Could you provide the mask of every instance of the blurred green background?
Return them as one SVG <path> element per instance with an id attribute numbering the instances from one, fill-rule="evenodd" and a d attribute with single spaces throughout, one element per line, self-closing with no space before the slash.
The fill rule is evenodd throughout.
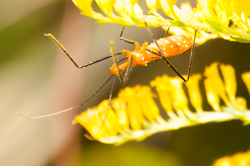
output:
<path id="1" fill-rule="evenodd" d="M 79 165 L 95 166 L 100 165 L 121 165 L 127 166 L 144 165 L 148 166 L 155 165 L 184 166 L 210 166 L 215 159 L 223 156 L 250 149 L 250 127 L 242 125 L 241 121 L 234 121 L 215 124 L 207 124 L 171 132 L 159 133 L 141 142 L 130 142 L 118 147 L 111 145 L 104 145 L 98 142 L 92 142 L 83 137 L 85 130 L 79 125 L 70 124 L 77 113 L 97 104 L 108 97 L 110 91 L 111 83 L 107 85 L 86 105 L 76 110 L 53 117 L 29 120 L 16 115 L 17 111 L 29 116 L 37 116 L 56 112 L 81 103 L 91 96 L 106 80 L 110 74 L 109 69 L 112 63 L 111 59 L 81 70 L 76 68 L 51 40 L 42 34 L 50 32 L 55 35 L 68 50 L 79 64 L 84 64 L 110 54 L 109 41 L 114 41 L 115 50 L 128 49 L 133 50 L 135 47 L 118 40 L 122 27 L 114 24 L 95 24 L 94 20 L 81 15 L 79 10 L 75 7 L 71 1 L 55 0 L 32 1 L 28 0 L 0 0 L 0 7 L 0 120 L 0 166 L 39 166 L 56 165 L 60 166 Z M 242 96 L 249 100 L 249 96 L 245 86 L 240 79 L 240 74 L 249 70 L 249 45 L 216 39 L 196 48 L 192 73 L 198 73 L 203 72 L 205 67 L 215 61 L 232 64 L 236 69 L 238 84 L 238 91 L 237 95 Z M 146 67 L 140 67 L 134 68 L 127 86 L 133 86 L 137 84 L 147 84 L 157 76 L 166 73 L 171 76 L 175 75 L 164 62 L 150 64 Z M 151 42 L 150 37 L 146 30 L 135 27 L 127 27 L 124 33 L 125 38 L 136 40 L 141 44 L 146 41 Z M 169 58 L 180 72 L 186 74 L 189 53 Z M 153 28 L 152 31 L 156 38 L 163 37 L 164 31 L 160 28 Z M 114 93 L 114 97 L 121 87 L 117 81 Z M 145 6 L 145 2 L 140 0 L 139 5 Z M 149 10 L 145 8 L 145 13 Z M 181 1 L 177 3 L 178 7 Z"/>

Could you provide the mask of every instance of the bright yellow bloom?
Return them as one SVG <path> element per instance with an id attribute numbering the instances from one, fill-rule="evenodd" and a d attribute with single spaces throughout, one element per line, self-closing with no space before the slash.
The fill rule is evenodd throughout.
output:
<path id="1" fill-rule="evenodd" d="M 170 26 L 178 28 L 170 28 L 170 32 L 176 34 L 180 31 L 180 28 L 189 34 L 194 35 L 193 30 L 194 28 L 199 30 L 197 36 L 197 43 L 201 44 L 210 39 L 221 37 L 228 40 L 250 43 L 250 1 L 246 0 L 198 0 L 197 7 L 192 9 L 190 3 L 184 3 L 178 8 L 175 4 L 177 0 L 146 0 L 146 2 L 148 9 L 143 9 L 137 4 L 138 0 L 95 0 L 96 3 L 103 13 L 94 12 L 91 6 L 93 0 L 73 0 L 74 4 L 81 10 L 82 14 L 97 20 L 100 23 L 114 23 L 127 26 L 136 25 L 140 27 L 145 27 L 144 18 L 149 27 L 157 27 L 159 26 L 166 27 Z M 160 9 L 164 12 L 165 16 L 160 15 L 156 10 Z M 115 9 L 117 14 L 113 13 Z M 170 17 L 172 19 L 166 19 Z"/>
<path id="2" fill-rule="evenodd" d="M 185 127 L 210 122 L 214 122 L 225 121 L 235 119 L 240 119 L 246 124 L 248 124 L 250 120 L 250 112 L 246 107 L 246 100 L 241 97 L 236 97 L 236 87 L 235 72 L 232 66 L 222 64 L 214 63 L 205 69 L 204 76 L 205 76 L 204 83 L 207 97 L 202 99 L 199 84 L 200 79 L 201 81 L 201 75 L 199 74 L 191 76 L 190 81 L 185 84 L 178 77 L 169 77 L 165 75 L 161 77 L 156 77 L 156 79 L 151 81 L 150 85 L 155 88 L 162 106 L 169 117 L 167 120 L 163 119 L 154 98 L 156 97 L 149 86 L 142 86 L 138 85 L 134 87 L 128 87 L 122 90 L 118 95 L 118 97 L 111 100 L 110 106 L 108 109 L 108 100 L 101 102 L 97 107 L 91 108 L 76 117 L 73 123 L 79 123 L 87 129 L 87 130 L 93 138 L 101 142 L 111 144 L 121 144 L 130 140 L 141 140 L 155 133 L 163 131 L 174 130 L 183 127 Z M 250 72 L 243 74 L 243 80 L 248 88 L 250 84 Z M 214 111 L 205 111 L 202 106 L 203 102 L 207 102 L 210 104 Z M 183 88 L 184 84 L 188 90 L 188 96 Z M 222 79 L 219 73 L 220 68 L 223 77 Z M 189 105 L 193 105 L 194 109 L 189 108 Z M 220 99 L 226 104 L 220 104 Z"/>
<path id="3" fill-rule="evenodd" d="M 223 82 L 222 78 L 220 78 L 218 68 L 218 63 L 214 62 L 211 66 L 207 67 L 204 73 L 204 74 L 207 78 L 206 77 L 206 81 L 208 81 L 211 87 L 213 89 L 213 93 L 218 95 L 226 104 L 226 105 L 230 107 L 231 105 L 231 101 L 230 103 L 226 94 L 224 86 L 225 86 Z M 219 97 L 217 100 L 218 106 L 219 104 Z M 231 76 L 228 77 L 232 77 L 232 74 Z M 233 80 L 235 80 L 234 78 Z"/>
<path id="4" fill-rule="evenodd" d="M 186 84 L 189 94 L 189 99 L 191 103 L 196 110 L 197 112 L 201 112 L 203 111 L 202 104 L 203 100 L 202 102 L 202 98 L 199 88 L 199 82 L 201 78 L 201 75 L 199 74 L 194 74 L 193 76 L 192 74 L 192 79 L 187 82 Z"/>
<path id="5" fill-rule="evenodd" d="M 242 78 L 247 87 L 249 93 L 250 95 L 250 72 L 247 72 L 242 74 Z"/>
<path id="6" fill-rule="evenodd" d="M 237 153 L 232 156 L 223 157 L 219 159 L 217 159 L 213 165 L 214 166 L 249 166 L 250 164 L 250 151 L 244 153 L 243 152 L 239 153 Z"/>

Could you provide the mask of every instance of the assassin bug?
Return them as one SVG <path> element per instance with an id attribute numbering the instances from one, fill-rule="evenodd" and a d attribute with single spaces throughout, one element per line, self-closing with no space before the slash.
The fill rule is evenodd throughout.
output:
<path id="1" fill-rule="evenodd" d="M 111 51 L 111 55 L 102 58 L 92 62 L 82 65 L 78 65 L 64 47 L 60 43 L 52 34 L 45 34 L 45 36 L 48 36 L 54 43 L 60 47 L 60 48 L 68 57 L 77 68 L 81 69 L 102 61 L 112 57 L 114 62 L 114 63 L 110 69 L 111 75 L 108 79 L 94 94 L 83 103 L 77 106 L 71 107 L 67 109 L 54 113 L 46 115 L 41 116 L 31 117 L 25 116 L 18 112 L 16 113 L 26 118 L 32 119 L 39 118 L 47 117 L 55 115 L 66 112 L 84 105 L 91 99 L 114 77 L 109 97 L 109 101 L 108 106 L 109 107 L 112 96 L 116 75 L 123 86 L 124 86 L 128 80 L 130 72 L 132 67 L 139 66 L 147 66 L 148 63 L 152 61 L 157 61 L 163 59 L 168 65 L 184 82 L 188 82 L 191 73 L 191 69 L 194 55 L 196 32 L 198 30 L 195 30 L 194 39 L 189 35 L 176 35 L 167 37 L 168 30 L 164 38 L 161 38 L 157 40 L 154 37 L 146 22 L 145 23 L 146 27 L 153 41 L 150 45 L 146 42 L 141 46 L 135 41 L 126 39 L 122 37 L 123 33 L 125 29 L 125 25 L 120 34 L 120 40 L 127 43 L 135 45 L 135 50 L 133 51 L 125 50 L 125 49 L 115 53 L 114 50 L 113 42 L 110 42 Z M 181 54 L 187 51 L 191 49 L 189 64 L 188 66 L 187 79 L 184 78 L 167 59 L 169 57 Z M 126 54 L 126 57 L 119 61 L 118 62 L 116 56 L 120 55 L 122 54 Z M 108 112 L 106 112 L 106 115 L 103 120 L 104 122 Z M 124 70 L 125 72 L 124 76 L 121 75 Z M 125 60 L 125 62 L 121 64 L 120 63 Z"/>

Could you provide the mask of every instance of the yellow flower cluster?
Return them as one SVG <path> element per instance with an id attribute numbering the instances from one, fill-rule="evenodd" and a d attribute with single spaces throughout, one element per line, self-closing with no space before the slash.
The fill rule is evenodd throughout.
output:
<path id="1" fill-rule="evenodd" d="M 111 144 L 121 144 L 130 140 L 141 140 L 155 133 L 163 131 L 174 130 L 183 127 L 195 125 L 210 122 L 217 122 L 235 119 L 240 119 L 246 124 L 248 124 L 250 120 L 250 112 L 246 107 L 246 100 L 241 97 L 236 97 L 236 87 L 235 72 L 232 66 L 215 63 L 206 68 L 204 75 L 205 77 L 204 82 L 206 94 L 206 99 L 213 109 L 213 111 L 204 111 L 202 106 L 203 102 L 202 96 L 200 90 L 199 83 L 202 77 L 200 74 L 193 75 L 185 85 L 188 90 L 188 98 L 184 91 L 183 86 L 183 81 L 176 77 L 169 77 L 165 75 L 161 77 L 156 77 L 156 79 L 150 82 L 151 86 L 143 86 L 138 85 L 132 88 L 128 87 L 119 92 L 118 97 L 111 100 L 110 106 L 108 108 L 108 100 L 105 100 L 96 107 L 88 109 L 76 117 L 73 123 L 80 123 L 90 134 L 93 138 L 101 142 Z M 155 88 L 162 106 L 169 118 L 167 120 L 163 119 L 155 100 L 156 95 L 151 91 L 151 87 Z M 248 89 L 250 88 L 250 72 L 242 74 L 242 77 Z M 192 111 L 189 107 L 189 102 L 196 109 Z M 220 77 L 219 70 L 219 67 L 223 78 Z M 224 104 L 219 103 L 222 100 Z"/>
<path id="2" fill-rule="evenodd" d="M 241 42 L 250 42 L 250 1 L 246 0 L 198 0 L 197 7 L 192 9 L 191 5 L 188 3 L 184 3 L 178 8 L 175 4 L 177 0 L 145 0 L 148 8 L 146 12 L 151 13 L 147 15 L 144 14 L 142 9 L 137 2 L 139 0 L 94 0 L 103 13 L 95 12 L 92 7 L 93 0 L 72 0 L 77 7 L 81 10 L 82 14 L 97 20 L 100 23 L 114 23 L 126 26 L 136 25 L 140 27 L 145 27 L 145 20 L 149 27 L 168 26 L 174 26 L 179 28 L 175 29 L 170 29 L 173 34 L 178 32 L 180 27 L 187 32 L 193 34 L 192 28 L 204 31 L 199 34 L 198 32 L 198 37 L 203 38 L 201 44 L 207 40 L 218 37 L 221 37 L 225 39 Z M 160 15 L 157 11 L 157 9 L 161 9 L 167 16 Z M 166 16 L 170 17 L 172 19 L 166 19 Z M 206 32 L 212 33 L 212 35 Z M 116 11 L 116 15 L 114 11 Z"/>
<path id="3" fill-rule="evenodd" d="M 216 162 L 212 165 L 215 166 L 249 166 L 250 164 L 250 151 L 243 153 L 242 152 L 240 153 L 235 154 L 232 156 L 223 157 L 215 161 Z"/>

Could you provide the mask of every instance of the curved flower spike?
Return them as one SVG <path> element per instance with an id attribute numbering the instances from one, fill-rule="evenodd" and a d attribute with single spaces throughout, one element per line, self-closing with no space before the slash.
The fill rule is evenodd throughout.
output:
<path id="1" fill-rule="evenodd" d="M 201 74 L 192 75 L 189 82 L 185 85 L 179 78 L 166 76 L 158 77 L 149 84 L 155 88 L 162 106 L 169 117 L 168 119 L 164 119 L 160 113 L 160 109 L 157 105 L 154 98 L 154 94 L 149 86 L 142 86 L 138 85 L 134 87 L 127 87 L 120 91 L 117 98 L 112 99 L 109 108 L 108 107 L 108 100 L 105 100 L 96 107 L 87 110 L 76 117 L 73 123 L 79 123 L 87 129 L 87 130 L 93 138 L 101 142 L 109 144 L 121 144 L 130 140 L 135 140 L 139 141 L 155 133 L 164 131 L 175 130 L 184 127 L 211 122 L 217 122 L 226 121 L 234 119 L 240 119 L 246 124 L 250 124 L 250 110 L 247 110 L 246 100 L 241 97 L 236 97 L 236 87 L 235 72 L 231 65 L 222 65 L 218 68 L 219 63 L 217 62 L 206 68 L 204 73 L 205 77 L 204 83 L 207 97 L 206 98 L 202 98 L 199 85 L 201 78 Z M 242 76 L 247 87 L 250 87 L 249 71 Z M 205 111 L 202 106 L 203 102 L 208 102 L 214 110 L 209 111 Z M 183 88 L 183 85 L 187 87 L 188 91 L 187 95 Z M 223 78 L 219 75 L 219 70 L 220 68 Z M 108 112 L 105 122 L 104 119 L 104 118 L 108 109 Z M 221 99 L 225 104 L 220 104 Z M 194 109 L 190 108 L 191 104 Z"/>
<path id="2" fill-rule="evenodd" d="M 96 3 L 103 13 L 94 12 L 91 6 L 93 0 L 72 0 L 77 7 L 81 10 L 82 14 L 97 20 L 101 23 L 114 23 L 126 26 L 135 25 L 141 27 L 145 27 L 144 18 L 149 27 L 168 26 L 183 28 L 183 30 L 190 34 L 190 28 L 201 30 L 203 30 L 203 32 L 197 34 L 197 39 L 201 38 L 203 42 L 199 43 L 201 40 L 197 40 L 198 44 L 201 44 L 210 39 L 217 37 L 221 37 L 227 40 L 236 41 L 246 43 L 250 43 L 250 1 L 244 0 L 198 0 L 197 7 L 192 9 L 190 3 L 184 3 L 178 8 L 175 4 L 177 0 L 146 0 L 146 2 L 148 9 L 143 9 L 138 5 L 138 0 L 95 0 Z M 161 8 L 165 15 L 161 15 L 156 11 Z M 170 31 L 177 34 L 178 30 L 174 29 Z M 143 10 L 148 14 L 143 14 Z M 113 10 L 115 10 L 117 14 L 115 14 Z"/>

